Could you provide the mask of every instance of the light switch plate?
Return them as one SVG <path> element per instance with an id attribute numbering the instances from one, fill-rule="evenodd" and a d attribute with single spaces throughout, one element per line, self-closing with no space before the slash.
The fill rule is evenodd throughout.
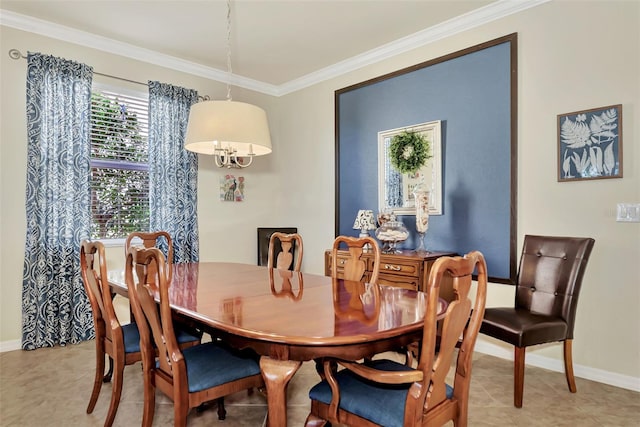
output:
<path id="1" fill-rule="evenodd" d="M 617 216 L 616 221 L 621 222 L 640 222 L 640 203 L 617 203 Z"/>

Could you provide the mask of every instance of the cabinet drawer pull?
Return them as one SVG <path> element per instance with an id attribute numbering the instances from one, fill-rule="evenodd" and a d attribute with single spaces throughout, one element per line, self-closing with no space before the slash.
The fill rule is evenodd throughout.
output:
<path id="1" fill-rule="evenodd" d="M 385 270 L 400 271 L 401 269 L 401 267 L 396 265 L 385 264 L 384 266 Z"/>
<path id="2" fill-rule="evenodd" d="M 339 263 L 340 265 L 344 265 L 346 262 L 346 260 L 344 259 L 339 259 Z"/>

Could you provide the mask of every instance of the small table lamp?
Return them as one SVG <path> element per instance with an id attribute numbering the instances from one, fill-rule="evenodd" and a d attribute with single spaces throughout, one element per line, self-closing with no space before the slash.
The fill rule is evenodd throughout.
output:
<path id="1" fill-rule="evenodd" d="M 376 229 L 375 221 L 374 216 L 372 210 L 359 210 L 356 218 L 354 222 L 353 229 L 359 229 L 360 233 L 359 237 L 361 238 L 369 236 L 369 230 L 373 230 Z"/>

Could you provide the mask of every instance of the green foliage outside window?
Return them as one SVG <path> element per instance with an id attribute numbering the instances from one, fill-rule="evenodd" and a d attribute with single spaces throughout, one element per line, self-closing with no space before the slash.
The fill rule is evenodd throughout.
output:
<path id="1" fill-rule="evenodd" d="M 129 232 L 148 230 L 149 224 L 148 176 L 148 142 L 145 121 L 140 119 L 138 109 L 129 107 L 127 103 L 100 93 L 92 93 L 91 128 L 91 200 L 92 222 L 91 237 L 95 239 L 124 238 Z"/>

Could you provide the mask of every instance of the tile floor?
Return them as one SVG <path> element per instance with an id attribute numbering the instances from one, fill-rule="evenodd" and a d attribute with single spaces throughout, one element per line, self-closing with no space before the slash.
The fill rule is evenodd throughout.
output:
<path id="1" fill-rule="evenodd" d="M 564 375 L 539 368 L 526 368 L 524 407 L 518 410 L 512 406 L 512 385 L 511 362 L 478 353 L 474 361 L 469 417 L 469 426 L 640 426 L 640 393 L 577 378 L 578 394 L 571 394 L 567 389 Z M 102 426 L 109 403 L 111 384 L 104 385 L 95 410 L 91 415 L 85 413 L 92 386 L 95 351 L 93 341 L 80 344 L 25 352 L 18 350 L 0 354 L 0 426 Z M 262 427 L 266 421 L 266 399 L 258 392 L 250 396 L 244 391 L 226 398 L 227 420 L 218 421 L 215 409 L 203 413 L 189 412 L 188 427 L 220 425 L 230 427 L 243 426 Z M 142 385 L 140 364 L 126 367 L 122 398 L 114 426 L 140 426 L 142 412 Z M 288 389 L 288 418 L 290 426 L 303 426 L 309 407 L 307 391 L 318 379 L 313 365 L 306 362 L 294 377 Z M 173 426 L 173 407 L 171 402 L 159 393 L 156 403 L 154 426 Z"/>

